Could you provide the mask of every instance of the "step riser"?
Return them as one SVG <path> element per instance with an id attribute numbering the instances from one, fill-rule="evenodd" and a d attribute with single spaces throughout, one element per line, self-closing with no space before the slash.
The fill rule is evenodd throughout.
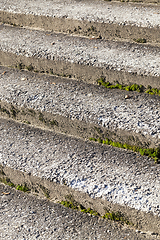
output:
<path id="1" fill-rule="evenodd" d="M 65 61 L 59 61 L 44 59 L 33 58 L 33 57 L 18 56 L 12 53 L 8 53 L 6 52 L 0 51 L 0 60 L 1 58 L 0 64 L 4 66 L 10 66 L 14 67 L 21 63 L 22 64 L 27 67 L 32 64 L 33 70 L 34 72 L 38 71 L 42 73 L 45 72 L 50 73 L 51 71 L 56 75 L 69 77 L 84 81 L 84 82 L 89 83 L 97 84 L 97 79 L 98 79 L 103 76 L 108 81 L 112 83 L 118 82 L 121 84 L 129 85 L 131 84 L 135 84 L 142 85 L 146 87 L 146 89 L 149 84 L 152 88 L 160 88 L 160 77 L 136 75 L 138 74 L 136 74 L 123 71 L 109 70 L 110 69 L 101 68 L 78 64 L 74 63 L 70 63 Z"/>
<path id="2" fill-rule="evenodd" d="M 85 21 L 85 20 L 81 21 L 70 19 L 53 17 L 40 16 L 21 14 L 17 14 L 1 11 L 0 12 L 0 22 L 1 22 L 18 26 L 22 26 L 35 28 L 42 29 L 48 31 L 62 32 L 66 33 L 73 34 L 90 37 L 94 36 L 96 37 L 100 36 L 104 39 L 120 39 L 118 40 L 124 39 L 128 40 L 133 41 L 133 39 L 137 39 L 142 38 L 147 40 L 147 43 L 151 43 L 156 44 L 160 43 L 160 33 L 159 28 L 154 28 L 140 27 L 128 25 L 111 24 L 94 22 Z"/>
<path id="3" fill-rule="evenodd" d="M 43 195 L 45 196 L 47 192 L 47 194 L 51 200 L 55 202 L 64 201 L 72 201 L 72 202 L 76 201 L 87 209 L 88 208 L 94 209 L 96 211 L 101 215 L 105 215 L 106 211 L 115 212 L 121 212 L 128 221 L 133 224 L 133 226 L 145 232 L 153 232 L 160 235 L 160 218 L 152 214 L 136 210 L 132 208 L 122 206 L 118 204 L 114 204 L 101 198 L 100 199 L 96 198 L 94 199 L 89 197 L 88 194 L 73 190 L 73 189 L 65 185 L 55 183 L 46 179 L 42 179 L 38 177 L 27 174 L 21 171 L 15 170 L 11 168 L 7 167 L 2 167 L 0 164 L 0 168 L 4 175 L 0 174 L 0 177 L 3 179 L 9 178 L 11 182 L 17 185 L 24 185 L 28 187 L 33 193 Z"/>

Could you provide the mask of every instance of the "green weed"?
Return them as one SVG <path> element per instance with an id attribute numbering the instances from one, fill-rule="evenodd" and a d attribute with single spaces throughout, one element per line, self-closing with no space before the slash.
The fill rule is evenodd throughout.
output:
<path id="1" fill-rule="evenodd" d="M 160 97 L 160 89 L 155 88 L 151 88 L 151 86 L 148 86 L 146 90 L 145 91 L 145 87 L 143 85 L 133 84 L 128 86 L 124 85 L 118 83 L 114 85 L 109 82 L 110 81 L 105 82 L 105 78 L 103 77 L 101 77 L 101 78 L 97 80 L 97 82 L 98 84 L 110 89 L 118 89 L 122 90 L 131 91 L 143 92 L 153 95 L 159 95 Z"/>
<path id="2" fill-rule="evenodd" d="M 33 71 L 33 69 L 34 69 L 32 65 L 31 64 L 28 66 L 26 66 L 26 69 L 29 71 Z"/>
<path id="3" fill-rule="evenodd" d="M 5 177 L 7 178 L 0 178 L 0 182 L 1 182 L 11 187 L 15 187 L 15 184 L 12 183 L 9 178 Z"/>
<path id="4" fill-rule="evenodd" d="M 45 120 L 42 113 L 40 111 L 39 114 L 39 120 L 43 122 L 45 122 Z"/>
<path id="5" fill-rule="evenodd" d="M 16 189 L 24 192 L 28 192 L 29 190 L 29 189 L 26 185 L 22 186 L 24 185 L 18 185 L 16 188 Z"/>
<path id="6" fill-rule="evenodd" d="M 56 125 L 54 126 L 58 126 L 58 122 L 56 120 L 52 120 L 51 122 L 50 120 L 50 124 L 53 126 Z"/>
<path id="7" fill-rule="evenodd" d="M 0 112 L 6 113 L 6 114 L 10 116 L 10 113 L 7 109 L 3 107 L 1 109 L 1 104 L 0 106 Z"/>
<path id="8" fill-rule="evenodd" d="M 32 124 L 28 121 L 24 121 L 24 123 L 28 124 Z"/>
<path id="9" fill-rule="evenodd" d="M 63 201 L 59 202 L 59 203 L 68 208 L 74 209 L 75 210 L 80 211 L 84 213 L 89 213 L 89 214 L 94 216 L 98 216 L 104 219 L 109 219 L 115 221 L 125 222 L 128 225 L 132 224 L 124 217 L 124 215 L 120 212 L 115 212 L 117 213 L 107 211 L 105 214 L 106 215 L 101 216 L 98 212 L 90 208 L 87 209 L 80 204 L 75 204 L 71 201 Z"/>
<path id="10" fill-rule="evenodd" d="M 106 212 L 106 214 L 101 217 L 104 219 L 109 219 L 115 221 L 119 221 L 124 222 L 128 225 L 132 224 L 128 221 L 128 220 L 124 218 L 123 214 L 120 212 Z"/>
<path id="11" fill-rule="evenodd" d="M 95 211 L 90 208 L 87 209 L 82 206 L 82 205 L 77 203 L 77 205 L 75 204 L 71 201 L 60 201 L 62 202 L 58 202 L 66 207 L 80 211 L 86 213 L 88 213 L 95 216 L 99 216 L 99 213 Z"/>
<path id="12" fill-rule="evenodd" d="M 25 68 L 24 64 L 20 63 L 15 67 L 18 68 L 20 70 Z"/>
<path id="13" fill-rule="evenodd" d="M 142 38 L 137 38 L 139 39 L 133 39 L 135 42 L 140 43 L 146 43 L 146 39 Z"/>
<path id="14" fill-rule="evenodd" d="M 152 148 L 144 149 L 137 146 L 130 145 L 126 143 L 115 142 L 111 140 L 106 138 L 107 139 L 103 139 L 97 138 L 99 139 L 93 138 L 89 138 L 89 140 L 98 142 L 99 143 L 108 144 L 106 145 L 111 145 L 111 146 L 125 149 L 132 150 L 132 151 L 140 153 L 143 156 L 148 156 L 154 159 L 155 163 L 158 163 L 158 161 L 160 158 L 160 148 Z"/>

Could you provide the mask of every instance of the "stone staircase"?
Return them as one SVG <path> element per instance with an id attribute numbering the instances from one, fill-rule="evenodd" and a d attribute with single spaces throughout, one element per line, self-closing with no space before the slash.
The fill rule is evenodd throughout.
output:
<path id="1" fill-rule="evenodd" d="M 1 181 L 7 184 L 17 186 L 26 186 L 33 195 L 46 196 L 53 202 L 71 201 L 86 209 L 91 208 L 101 216 L 108 213 L 120 212 L 129 224 L 128 229 L 132 227 L 144 232 L 149 239 L 159 238 L 160 232 L 160 167 L 159 163 L 160 133 L 160 11 L 159 2 L 153 3 L 116 2 L 100 1 L 44 1 L 40 0 L 30 1 L 12 1 L 2 0 L 0 4 L 0 115 L 0 133 L 1 137 L 0 152 Z M 77 237 L 70 236 L 70 239 L 82 239 Z M 60 239 L 56 236 L 49 239 Z M 97 239 L 92 237 L 87 239 Z"/>

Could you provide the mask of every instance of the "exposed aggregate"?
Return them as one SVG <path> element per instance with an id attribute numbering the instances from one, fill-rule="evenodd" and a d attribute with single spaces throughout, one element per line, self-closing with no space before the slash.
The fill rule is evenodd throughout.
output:
<path id="1" fill-rule="evenodd" d="M 107 69 L 111 69 L 121 71 L 132 72 L 141 75 L 147 75 L 159 77 L 160 75 L 160 55 L 159 48 L 127 43 L 119 43 L 101 40 L 90 40 L 90 39 L 68 36 L 61 34 L 56 34 L 54 33 L 48 36 L 45 32 L 33 30 L 29 30 L 20 28 L 8 27 L 1 25 L 0 28 L 0 50 L 6 52 L 15 54 L 21 56 L 30 57 L 34 57 L 42 59 L 60 60 L 71 63 L 75 63 L 83 65 L 89 65 L 95 67 L 103 67 Z M 51 43 L 55 43 L 52 46 Z"/>
<path id="2" fill-rule="evenodd" d="M 1 222 L 0 227 L 0 235 L 1 239 L 6 240 L 23 240 L 28 239 L 36 240 L 34 239 L 44 240 L 48 239 L 49 240 L 92 240 L 112 240 L 127 239 L 131 240 L 148 239 L 155 239 L 154 237 L 148 236 L 144 233 L 129 229 L 126 229 L 122 226 L 110 221 L 101 220 L 96 217 L 91 217 L 87 215 L 64 207 L 58 204 L 44 200 L 38 199 L 36 198 L 10 188 L 1 184 L 0 185 L 0 218 Z M 9 195 L 5 195 L 4 193 L 9 193 Z"/>
<path id="3" fill-rule="evenodd" d="M 69 137 L 51 132 L 29 127 L 23 124 L 22 125 L 12 121 L 1 119 L 0 122 L 0 164 L 11 168 L 26 172 L 38 177 L 48 179 L 60 184 L 66 183 L 70 187 L 81 192 L 88 193 L 91 198 L 101 197 L 113 203 L 117 203 L 124 206 L 128 206 L 146 212 L 152 212 L 160 217 L 160 200 L 159 196 L 160 188 L 160 164 L 156 165 L 149 158 L 141 156 L 132 152 L 104 145 L 103 146 L 96 143 L 92 143 Z"/>
<path id="4" fill-rule="evenodd" d="M 56 0 L 52 1 L 44 0 L 27 1 L 21 0 L 0 0 L 0 11 L 7 11 L 13 13 L 20 13 L 27 14 L 40 15 L 61 18 L 67 18 L 77 20 L 85 20 L 95 22 L 110 23 L 108 24 L 115 23 L 125 25 L 135 25 L 139 27 L 146 27 L 150 28 L 155 27 L 160 27 L 160 6 L 149 6 L 131 3 L 127 4 L 121 3 L 110 3 L 102 1 L 79 1 L 69 0 L 65 1 L 61 0 Z"/>
<path id="5" fill-rule="evenodd" d="M 147 94 L 134 93 L 130 99 L 125 99 L 126 91 L 107 90 L 100 87 L 93 86 L 74 81 L 64 81 L 66 80 L 57 81 L 59 78 L 48 78 L 44 75 L 38 77 L 36 74 L 30 74 L 25 71 L 21 72 L 1 67 L 0 69 L 0 73 L 3 73 L 4 69 L 7 70 L 5 74 L 1 74 L 0 87 L 0 97 L 1 101 L 4 101 L 24 107 L 30 108 L 44 112 L 49 112 L 53 114 L 57 114 L 74 120 L 75 119 L 89 123 L 95 123 L 108 129 L 118 129 L 140 133 L 153 139 L 160 140 L 160 101 L 159 97 L 155 98 L 147 95 Z"/>

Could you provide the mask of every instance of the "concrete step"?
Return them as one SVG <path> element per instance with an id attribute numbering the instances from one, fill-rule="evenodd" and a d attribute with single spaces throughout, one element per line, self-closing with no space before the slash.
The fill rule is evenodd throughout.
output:
<path id="1" fill-rule="evenodd" d="M 146 233 L 149 231 L 152 236 L 145 234 L 143 238 L 153 239 L 160 236 L 160 200 L 159 196 L 160 186 L 159 164 L 155 164 L 153 159 L 140 155 L 131 151 L 89 141 L 89 138 L 96 139 L 100 142 L 107 138 L 115 142 L 125 143 L 143 148 L 158 148 L 160 143 L 160 99 L 158 95 L 152 95 L 115 89 L 108 89 L 97 84 L 98 79 L 115 84 L 123 84 L 127 85 L 136 84 L 143 85 L 143 89 L 152 88 L 160 89 L 160 33 L 159 29 L 160 15 L 160 5 L 153 5 L 126 3 L 110 3 L 102 1 L 44 1 L 40 0 L 30 1 L 4 1 L 0 1 L 0 72 L 0 181 L 13 186 L 22 185 L 30 189 L 31 194 L 43 195 L 54 201 L 71 201 L 75 203 L 94 210 L 99 214 L 120 212 L 124 222 Z M 12 226 L 7 229 L 7 235 L 2 230 L 2 237 L 13 238 Z M 124 237 L 124 233 L 117 229 L 109 239 L 116 239 L 118 235 Z M 136 235 L 132 232 L 129 239 L 140 239 L 140 235 Z M 88 230 L 84 231 L 82 235 L 79 227 L 80 236 L 87 237 Z M 57 230 L 53 238 L 64 239 L 63 234 L 57 237 Z M 13 196 L 17 196 L 15 191 L 11 190 Z M 37 236 L 31 231 L 33 239 Z M 72 238 L 68 233 L 68 238 L 75 239 L 73 234 Z M 25 232 L 20 227 L 20 234 Z M 27 197 L 25 202 L 30 201 Z M 140 42 L 147 42 L 142 44 L 135 41 Z M 28 226 L 26 222 L 23 226 Z"/>
<path id="2" fill-rule="evenodd" d="M 91 39 L 76 37 L 53 33 L 49 34 L 46 32 L 6 26 L 1 25 L 0 28 L 0 65 L 15 66 L 19 68 L 27 68 L 30 70 L 45 72 L 67 76 L 82 80 L 89 83 L 97 83 L 97 80 L 102 76 L 111 82 L 116 82 L 128 84 L 135 83 L 144 85 L 146 87 L 150 85 L 155 88 L 160 88 L 160 54 L 159 47 L 146 46 L 128 43 L 114 42 L 96 39 Z"/>
<path id="3" fill-rule="evenodd" d="M 110 139 L 115 142 L 120 142 L 138 146 L 144 148 L 155 148 L 159 147 L 160 139 L 160 97 L 155 95 L 150 95 L 146 93 L 130 92 L 126 99 L 127 90 L 107 89 L 101 86 L 88 84 L 65 78 L 33 73 L 23 70 L 18 70 L 0 67 L 0 74 L 1 78 L 0 85 L 0 115 L 6 118 L 10 118 L 39 127 L 49 129 L 53 131 L 59 132 L 85 139 L 93 138 Z"/>
<path id="4" fill-rule="evenodd" d="M 132 229 L 128 229 L 124 226 L 113 221 L 105 220 L 79 212 L 75 210 L 68 209 L 59 204 L 57 204 L 47 200 L 43 200 L 13 189 L 13 188 L 0 184 L 0 199 L 1 205 L 0 216 L 1 220 L 0 229 L 0 235 L 1 239 L 5 240 L 12 239 L 24 239 L 59 240 L 64 240 L 68 239 L 73 240 L 77 239 L 78 240 L 86 239 L 90 240 L 94 240 L 98 239 L 101 240 L 126 239 L 134 240 L 145 239 L 158 239 L 154 233 L 148 234 Z"/>
<path id="5" fill-rule="evenodd" d="M 147 43 L 160 44 L 160 32 L 159 28 L 160 18 L 160 5 L 154 4 L 150 5 L 133 3 L 116 3 L 105 1 L 84 0 L 82 1 L 65 1 L 61 0 L 55 1 L 38 0 L 34 1 L 14 0 L 0 0 L 0 21 L 6 23 L 21 26 L 27 26 L 35 28 L 40 28 L 49 31 L 63 32 L 73 34 L 83 35 L 92 37 L 93 36 L 97 37 L 100 36 L 103 38 L 108 39 L 133 41 L 133 39 L 146 39 Z M 159 3 L 159 0 L 155 1 Z"/>
<path id="6" fill-rule="evenodd" d="M 160 232 L 160 200 L 159 196 L 160 186 L 160 165 L 156 165 L 147 157 L 141 156 L 133 152 L 104 145 L 104 146 L 64 135 L 54 133 L 50 131 L 35 128 L 9 120 L 0 119 L 0 136 L 1 142 L 0 147 L 1 181 L 11 185 L 20 185 L 28 187 L 32 193 L 37 194 L 42 193 L 50 199 L 54 201 L 71 201 L 83 205 L 86 209 L 90 208 L 96 211 L 101 215 L 105 215 L 106 211 L 113 212 L 121 212 L 123 219 L 127 220 L 131 225 L 145 232 L 153 232 L 158 235 Z"/>

